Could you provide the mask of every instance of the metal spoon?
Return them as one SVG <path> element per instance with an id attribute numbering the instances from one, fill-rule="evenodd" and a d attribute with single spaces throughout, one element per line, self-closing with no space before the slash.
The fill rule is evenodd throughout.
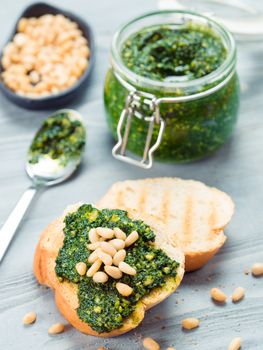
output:
<path id="1" fill-rule="evenodd" d="M 83 150 L 79 157 L 72 157 L 65 166 L 61 166 L 59 162 L 60 159 L 53 159 L 45 157 L 39 159 L 38 163 L 34 164 L 29 162 L 29 152 L 28 155 L 26 165 L 26 170 L 33 183 L 24 193 L 0 230 L 0 262 L 1 262 L 7 250 L 9 245 L 15 234 L 19 225 L 36 193 L 41 189 L 50 186 L 63 182 L 71 176 L 77 168 L 81 161 Z M 63 109 L 52 114 L 52 116 L 62 113 L 67 113 L 67 114 L 71 120 L 78 120 L 81 122 L 85 133 L 85 127 L 81 115 L 76 111 L 69 109 Z"/>

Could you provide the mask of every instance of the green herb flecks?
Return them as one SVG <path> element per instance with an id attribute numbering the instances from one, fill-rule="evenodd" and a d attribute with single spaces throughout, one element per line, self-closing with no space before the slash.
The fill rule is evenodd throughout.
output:
<path id="1" fill-rule="evenodd" d="M 56 262 L 56 273 L 62 282 L 65 279 L 71 282 L 77 283 L 79 287 L 78 293 L 79 305 L 77 312 L 81 320 L 88 323 L 94 330 L 100 333 L 105 332 L 109 332 L 114 329 L 121 327 L 126 318 L 133 312 L 138 301 L 153 289 L 164 285 L 167 277 L 172 277 L 176 278 L 176 270 L 179 265 L 177 262 L 169 258 L 162 250 L 154 248 L 153 244 L 155 237 L 154 233 L 149 226 L 142 221 L 138 220 L 131 220 L 123 210 L 98 210 L 90 205 L 84 204 L 75 212 L 67 215 L 65 219 L 64 238 L 63 246 L 60 250 Z M 117 281 L 111 278 L 104 284 L 95 284 L 92 279 L 86 276 L 80 276 L 75 269 L 75 264 L 81 261 L 86 262 L 91 251 L 88 250 L 87 245 L 89 242 L 89 229 L 98 227 L 102 227 L 113 228 L 118 227 L 124 231 L 127 235 L 136 230 L 139 234 L 139 238 L 134 245 L 126 249 L 127 253 L 125 261 L 135 268 L 137 272 L 136 276 L 131 276 L 125 275 L 118 281 L 129 284 L 134 290 L 131 296 L 125 298 L 119 294 L 115 286 Z"/>
<path id="2" fill-rule="evenodd" d="M 173 82 L 190 81 L 197 78 L 204 77 L 218 68 L 225 60 L 227 53 L 221 39 L 210 27 L 193 24 L 189 24 L 181 29 L 163 26 L 144 28 L 127 39 L 123 44 L 120 54 L 124 63 L 128 68 L 142 77 L 146 77 L 158 81 L 164 81 L 168 80 Z M 239 103 L 239 84 L 237 75 L 234 71 L 233 76 L 220 88 L 209 95 L 185 102 L 175 103 L 160 103 L 160 114 L 166 124 L 163 136 L 160 145 L 154 154 L 155 158 L 163 161 L 182 162 L 187 162 L 203 158 L 220 148 L 230 137 L 233 131 L 237 118 Z M 104 98 L 108 122 L 113 136 L 117 140 L 117 126 L 124 107 L 128 91 L 116 77 L 114 70 L 110 68 L 105 79 Z M 137 90 L 152 94 L 158 98 L 185 96 L 206 91 L 220 83 L 226 77 L 224 76 L 219 80 L 207 83 L 204 81 L 193 88 L 170 88 L 164 89 L 157 86 L 147 87 L 139 82 L 134 86 Z M 146 120 L 132 117 L 127 149 L 142 157 L 145 146 L 149 124 Z M 146 104 L 137 107 L 140 113 L 145 116 L 151 116 L 152 112 Z M 152 146 L 157 139 L 160 125 L 155 125 L 153 133 Z"/>
<path id="3" fill-rule="evenodd" d="M 36 135 L 31 145 L 29 155 L 29 161 L 32 165 L 38 163 L 41 157 L 47 156 L 54 160 L 58 159 L 61 166 L 65 166 L 70 159 L 79 157 L 85 145 L 85 130 L 81 122 L 75 119 L 73 120 L 69 117 L 68 113 L 60 113 L 47 118 Z"/>
<path id="4" fill-rule="evenodd" d="M 184 77 L 184 80 L 191 80 L 202 77 L 210 73 L 219 67 L 226 58 L 226 50 L 220 38 L 207 26 L 198 26 L 190 23 L 179 29 L 171 26 L 160 26 L 148 27 L 134 34 L 124 42 L 121 53 L 124 64 L 131 70 L 141 76 L 160 81 L 164 80 L 169 77 L 177 82 L 179 77 Z"/>

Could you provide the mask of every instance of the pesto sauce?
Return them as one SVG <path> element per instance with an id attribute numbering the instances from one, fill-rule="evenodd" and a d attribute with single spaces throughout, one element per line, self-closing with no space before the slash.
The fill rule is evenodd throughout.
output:
<path id="1" fill-rule="evenodd" d="M 61 113 L 59 114 L 53 115 L 46 119 L 40 129 L 37 133 L 30 147 L 29 156 L 29 161 L 32 165 L 38 163 L 41 157 L 47 156 L 54 160 L 58 159 L 61 166 L 65 166 L 70 159 L 79 157 L 85 145 L 85 130 L 80 120 L 72 120 L 67 113 Z"/>
<path id="2" fill-rule="evenodd" d="M 195 25 L 190 23 L 179 29 L 171 26 L 157 26 L 145 28 L 134 34 L 124 42 L 121 52 L 122 59 L 126 67 L 141 76 L 159 81 L 163 81 L 169 77 L 176 82 L 177 77 L 184 77 L 184 80 L 191 80 L 205 76 L 218 68 L 226 58 L 226 50 L 220 38 L 208 26 Z"/>
<path id="3" fill-rule="evenodd" d="M 134 34 L 123 43 L 120 54 L 124 64 L 132 71 L 143 77 L 151 78 L 153 80 L 175 82 L 188 81 L 205 76 L 218 68 L 226 58 L 227 52 L 221 40 L 210 27 L 193 24 L 189 24 L 184 28 L 178 30 L 161 25 L 144 29 Z M 222 146 L 231 137 L 237 118 L 239 103 L 239 81 L 235 71 L 230 80 L 218 90 L 208 96 L 190 101 L 177 103 L 164 103 L 160 105 L 160 113 L 166 124 L 162 140 L 160 145 L 154 154 L 155 158 L 163 161 L 182 162 L 188 162 L 202 158 L 212 153 Z M 113 68 L 110 68 L 106 76 L 104 91 L 104 101 L 108 123 L 115 139 L 117 139 L 117 127 L 119 119 L 124 107 L 128 91 L 116 77 Z M 145 145 L 149 123 L 137 118 L 133 118 L 127 145 L 127 149 L 142 156 Z M 220 83 L 220 81 L 208 84 L 202 83 L 195 92 L 185 88 L 170 89 L 166 91 L 158 87 L 148 88 L 141 86 L 139 80 L 135 86 L 137 90 L 146 92 L 154 95 L 158 98 L 184 96 L 199 92 L 205 91 Z M 143 104 L 139 110 L 144 116 L 152 116 L 151 111 Z M 159 127 L 155 125 L 153 133 L 152 145 L 157 139 Z"/>
<path id="4" fill-rule="evenodd" d="M 154 288 L 164 285 L 167 277 L 172 277 L 176 278 L 176 269 L 180 264 L 169 258 L 162 250 L 154 248 L 153 244 L 155 237 L 154 233 L 149 226 L 139 220 L 132 220 L 127 216 L 127 212 L 122 210 L 112 210 L 104 209 L 100 211 L 88 204 L 84 204 L 75 212 L 67 215 L 64 220 L 65 224 L 64 232 L 65 236 L 63 246 L 60 250 L 56 260 L 56 273 L 61 282 L 65 279 L 71 282 L 78 284 L 78 289 L 79 307 L 77 313 L 81 320 L 87 323 L 96 331 L 100 333 L 105 332 L 109 332 L 114 329 L 121 327 L 125 319 L 133 312 L 137 302 Z M 87 263 L 88 256 L 92 253 L 86 248 L 89 241 L 89 230 L 96 227 L 121 228 L 127 235 L 136 230 L 139 234 L 139 238 L 136 243 L 126 249 L 127 253 L 125 261 L 137 270 L 137 274 L 134 276 L 124 275 L 121 279 L 116 281 L 110 277 L 107 283 L 104 284 L 94 283 L 91 277 L 84 276 L 80 276 L 77 272 L 75 268 L 76 263 L 82 261 Z M 129 297 L 124 297 L 119 294 L 115 286 L 117 281 L 125 283 L 131 286 L 134 291 Z"/>

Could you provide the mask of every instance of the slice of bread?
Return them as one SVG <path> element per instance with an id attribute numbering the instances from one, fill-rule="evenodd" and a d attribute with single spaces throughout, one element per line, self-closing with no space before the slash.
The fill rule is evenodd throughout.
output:
<path id="1" fill-rule="evenodd" d="M 161 240 L 165 240 L 174 246 L 182 249 L 185 255 L 185 267 L 186 271 L 193 271 L 203 266 L 218 250 L 224 243 L 226 239 L 223 230 L 230 220 L 234 212 L 234 204 L 230 197 L 225 193 L 215 188 L 211 188 L 200 182 L 191 180 L 184 180 L 177 178 L 151 178 L 153 179 L 135 180 L 119 182 L 113 185 L 102 199 L 98 203 L 98 208 L 117 208 L 127 210 L 132 217 L 139 217 L 152 227 L 154 230 L 162 233 Z"/>
<path id="2" fill-rule="evenodd" d="M 60 248 L 63 244 L 64 235 L 63 230 L 64 225 L 63 221 L 66 214 L 73 211 L 77 210 L 80 204 L 76 204 L 67 208 L 62 216 L 54 221 L 45 229 L 40 238 L 35 252 L 34 263 L 34 273 L 39 283 L 54 289 L 56 305 L 61 313 L 75 328 L 84 333 L 91 335 L 103 337 L 110 337 L 117 336 L 129 331 L 138 326 L 143 319 L 146 310 L 159 303 L 173 293 L 179 285 L 183 277 L 184 271 L 184 254 L 178 249 L 166 244 L 165 242 L 160 243 L 156 243 L 156 246 L 162 249 L 173 259 L 180 263 L 180 265 L 177 270 L 177 276 L 167 278 L 166 284 L 162 287 L 156 288 L 138 302 L 135 310 L 125 321 L 122 327 L 107 333 L 98 333 L 91 328 L 88 324 L 79 319 L 76 309 L 79 307 L 77 294 L 78 288 L 76 284 L 65 281 L 60 283 L 55 272 L 55 261 Z M 160 242 L 159 238 L 156 242 Z"/>

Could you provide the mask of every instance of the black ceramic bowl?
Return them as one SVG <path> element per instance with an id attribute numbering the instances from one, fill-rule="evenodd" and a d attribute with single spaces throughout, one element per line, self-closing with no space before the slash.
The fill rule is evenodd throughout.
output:
<path id="1" fill-rule="evenodd" d="M 88 40 L 90 51 L 89 65 L 83 74 L 73 86 L 64 90 L 60 93 L 41 98 L 29 98 L 18 95 L 4 85 L 2 79 L 0 79 L 0 89 L 6 97 L 16 104 L 24 108 L 31 109 L 40 109 L 57 107 L 68 103 L 81 94 L 90 76 L 94 61 L 94 43 L 93 34 L 90 26 L 77 16 L 67 11 L 57 8 L 45 3 L 40 2 L 31 5 L 26 8 L 16 22 L 15 27 L 8 41 L 12 40 L 13 36 L 15 35 L 18 22 L 22 17 L 39 17 L 45 14 L 62 14 L 66 17 L 77 23 L 82 32 L 84 37 Z M 0 72 L 2 72 L 3 68 L 0 63 Z M 0 56 L 2 58 L 2 51 Z"/>

